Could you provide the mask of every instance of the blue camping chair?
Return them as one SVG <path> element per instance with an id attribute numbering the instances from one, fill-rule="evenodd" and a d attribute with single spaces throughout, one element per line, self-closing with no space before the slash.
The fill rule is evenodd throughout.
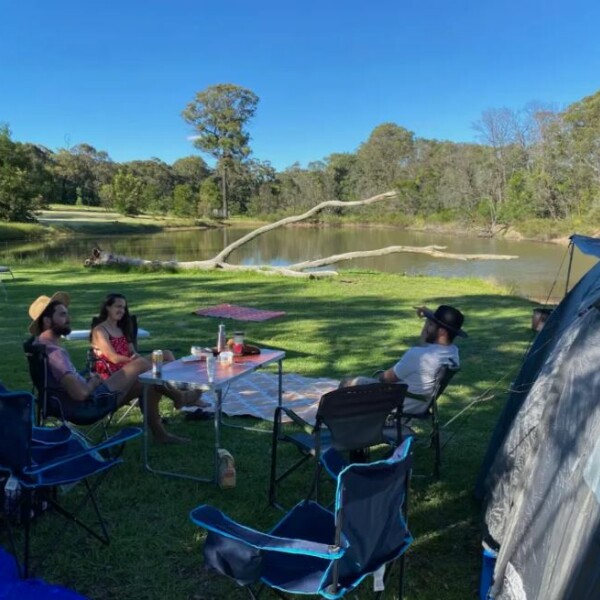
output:
<path id="1" fill-rule="evenodd" d="M 19 576 L 19 569 L 16 561 L 13 556 L 0 548 L 0 598 L 3 600 L 86 600 L 86 597 L 66 588 L 61 586 L 48 584 L 39 579 L 21 579 Z"/>
<path id="2" fill-rule="evenodd" d="M 14 502 L 5 502 L 5 507 L 9 505 L 8 514 L 4 515 L 14 553 L 16 549 L 10 521 L 20 520 L 24 526 L 23 570 L 25 578 L 30 574 L 30 528 L 34 493 L 37 502 L 46 502 L 49 506 L 68 520 L 75 523 L 104 544 L 109 544 L 109 537 L 95 498 L 95 492 L 107 471 L 122 461 L 117 458 L 104 458 L 108 450 L 142 434 L 140 428 L 125 428 L 110 438 L 94 446 L 89 446 L 85 439 L 65 426 L 49 428 L 33 426 L 33 396 L 27 392 L 0 392 L 0 471 L 6 474 L 19 493 L 13 497 Z M 75 511 L 71 512 L 62 507 L 57 501 L 55 491 L 58 486 L 74 484 L 82 481 L 86 492 Z M 77 513 L 90 501 L 100 528 L 94 529 L 79 519 Z M 58 542 L 55 535 L 52 541 L 54 548 Z M 92 484 L 87 480 L 96 475 Z"/>
<path id="3" fill-rule="evenodd" d="M 337 479 L 335 508 L 333 512 L 312 501 L 303 501 L 297 505 L 267 534 L 242 526 L 211 506 L 201 505 L 190 513 L 191 521 L 208 531 L 204 552 L 206 565 L 246 586 L 253 599 L 261 592 L 253 590 L 252 585 L 259 583 L 275 590 L 281 597 L 282 593 L 318 595 L 330 599 L 340 598 L 355 588 L 370 574 L 381 575 L 386 565 L 400 559 L 399 574 L 399 598 L 402 598 L 403 557 L 412 540 L 407 524 L 408 489 L 410 476 L 412 438 L 408 437 L 389 459 L 365 464 L 346 464 L 340 454 L 332 447 L 321 457 L 326 467 Z"/>

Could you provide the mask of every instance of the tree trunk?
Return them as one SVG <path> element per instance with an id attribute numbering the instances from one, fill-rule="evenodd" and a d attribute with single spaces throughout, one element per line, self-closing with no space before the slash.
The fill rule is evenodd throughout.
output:
<path id="1" fill-rule="evenodd" d="M 363 200 L 346 202 L 336 200 L 326 201 L 321 203 L 302 214 L 284 218 L 274 223 L 269 224 L 252 231 L 238 240 L 228 245 L 212 259 L 197 261 L 150 261 L 145 259 L 114 255 L 97 247 L 92 250 L 92 256 L 85 261 L 85 266 L 91 266 L 113 264 L 126 264 L 136 266 L 162 266 L 172 268 L 206 270 L 217 269 L 241 271 L 258 271 L 268 274 L 276 274 L 296 277 L 323 278 L 337 275 L 336 271 L 305 271 L 309 269 L 314 269 L 352 259 L 385 255 L 394 253 L 405 252 L 427 254 L 440 258 L 460 260 L 511 260 L 519 257 L 506 255 L 457 254 L 443 252 L 445 246 L 414 247 L 410 246 L 392 246 L 375 250 L 351 252 L 298 263 L 284 267 L 276 267 L 268 265 L 237 265 L 228 263 L 227 259 L 233 251 L 253 239 L 269 231 L 297 222 L 305 220 L 327 208 L 348 208 L 367 205 L 387 200 L 396 197 L 396 192 L 390 191 Z"/>

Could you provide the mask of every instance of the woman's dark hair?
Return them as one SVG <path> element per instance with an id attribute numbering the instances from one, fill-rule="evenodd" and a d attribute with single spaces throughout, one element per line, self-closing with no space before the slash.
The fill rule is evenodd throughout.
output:
<path id="1" fill-rule="evenodd" d="M 126 302 L 124 316 L 119 320 L 117 324 L 123 333 L 129 343 L 134 343 L 134 338 L 133 323 L 128 309 L 127 300 L 123 294 L 117 293 L 108 293 L 101 304 L 98 319 L 99 323 L 104 322 L 108 316 L 108 307 L 112 306 L 117 299 L 121 299 Z"/>

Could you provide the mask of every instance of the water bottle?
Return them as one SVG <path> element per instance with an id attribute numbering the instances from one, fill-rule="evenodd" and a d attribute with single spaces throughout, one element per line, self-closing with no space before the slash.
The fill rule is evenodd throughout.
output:
<path id="1" fill-rule="evenodd" d="M 226 337 L 225 324 L 221 323 L 218 328 L 217 345 L 217 349 L 218 353 L 223 352 L 226 348 Z"/>

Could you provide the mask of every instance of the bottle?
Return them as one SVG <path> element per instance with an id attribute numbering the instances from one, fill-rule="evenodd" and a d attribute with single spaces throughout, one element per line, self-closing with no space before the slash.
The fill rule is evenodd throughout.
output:
<path id="1" fill-rule="evenodd" d="M 232 454 L 225 449 L 218 449 L 218 484 L 221 489 L 234 488 L 236 485 L 236 475 L 235 464 Z"/>
<path id="2" fill-rule="evenodd" d="M 152 353 L 152 372 L 154 377 L 160 377 L 162 373 L 163 359 L 163 354 L 162 350 L 154 350 Z"/>
<path id="3" fill-rule="evenodd" d="M 218 353 L 223 352 L 226 348 L 226 337 L 225 324 L 221 323 L 218 328 L 217 345 L 217 349 Z"/>

